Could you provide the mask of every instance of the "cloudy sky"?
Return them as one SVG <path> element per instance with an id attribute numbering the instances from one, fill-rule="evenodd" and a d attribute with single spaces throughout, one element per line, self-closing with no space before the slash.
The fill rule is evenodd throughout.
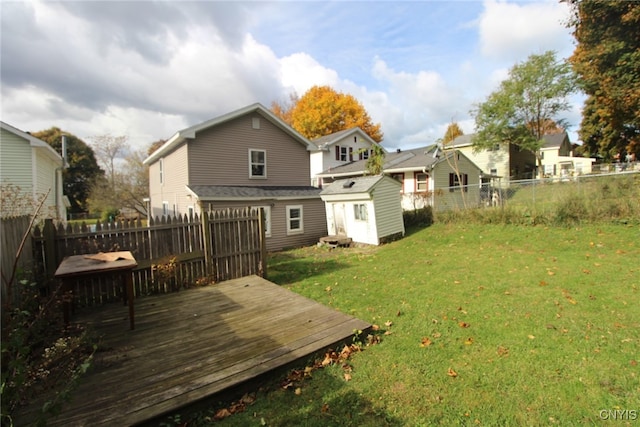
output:
<path id="1" fill-rule="evenodd" d="M 90 142 L 92 136 L 110 134 L 114 136 L 126 135 L 132 148 L 145 149 L 153 141 L 170 138 L 176 131 L 256 102 L 269 107 L 273 101 L 286 101 L 292 92 L 302 95 L 313 85 L 327 85 L 356 97 L 385 134 L 383 145 L 389 150 L 427 145 L 442 137 L 449 122 L 458 122 L 466 134 L 475 131 L 471 109 L 496 89 L 511 67 L 531 55 L 554 49 L 560 58 L 568 58 L 574 49 L 574 40 L 564 23 L 568 17 L 568 6 L 558 1 L 369 1 L 365 2 L 263 1 L 232 2 L 210 1 L 109 1 L 1 1 L 1 120 L 25 131 L 39 131 L 55 125 Z M 570 135 L 575 142 L 583 98 L 577 96 L 574 109 L 563 116 L 573 125 Z"/>

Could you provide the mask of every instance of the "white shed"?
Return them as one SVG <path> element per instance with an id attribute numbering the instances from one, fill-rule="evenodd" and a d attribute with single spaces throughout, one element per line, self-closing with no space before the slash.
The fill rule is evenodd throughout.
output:
<path id="1" fill-rule="evenodd" d="M 336 236 L 346 236 L 355 242 L 376 245 L 404 236 L 405 232 L 401 202 L 401 183 L 395 179 L 385 175 L 357 177 L 335 181 L 323 189 L 320 195 L 326 206 L 327 228 L 329 233 Z"/>

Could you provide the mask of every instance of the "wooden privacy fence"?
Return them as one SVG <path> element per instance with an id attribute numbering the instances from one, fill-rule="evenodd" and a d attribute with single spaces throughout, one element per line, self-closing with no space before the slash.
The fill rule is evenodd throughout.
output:
<path id="1" fill-rule="evenodd" d="M 32 261 L 31 255 L 32 251 L 32 243 L 30 238 L 26 239 L 20 256 L 16 260 L 20 245 L 25 234 L 29 232 L 30 220 L 30 216 L 20 216 L 16 217 L 0 218 L 0 273 L 2 286 L 1 299 L 7 298 L 7 282 L 11 280 L 14 273 L 14 265 L 16 277 L 13 277 L 13 282 L 21 276 L 21 272 L 31 269 Z"/>
<path id="2" fill-rule="evenodd" d="M 42 283 L 57 284 L 51 279 L 59 263 L 67 256 L 112 251 L 131 251 L 139 266 L 132 272 L 136 296 L 171 292 L 190 287 L 252 275 L 265 276 L 266 250 L 264 239 L 264 218 L 261 210 L 246 208 L 210 211 L 201 216 L 187 217 L 166 217 L 150 219 L 148 225 L 143 225 L 140 220 L 124 220 L 105 224 L 97 223 L 95 227 L 63 225 L 55 226 L 52 221 L 46 221 L 42 229 L 37 227 L 33 233 L 33 249 L 35 270 Z M 74 285 L 74 292 L 82 305 L 94 305 L 123 298 L 121 286 L 108 277 L 96 277 Z"/>

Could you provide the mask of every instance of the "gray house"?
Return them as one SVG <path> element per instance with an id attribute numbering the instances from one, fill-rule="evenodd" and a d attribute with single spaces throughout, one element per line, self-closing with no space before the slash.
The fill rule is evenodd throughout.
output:
<path id="1" fill-rule="evenodd" d="M 193 214 L 226 208 L 252 207 L 264 209 L 266 221 L 266 245 L 268 250 L 280 250 L 285 248 L 314 244 L 327 233 L 324 205 L 320 197 L 320 189 L 310 186 L 310 152 L 314 147 L 309 141 L 260 104 L 252 105 L 179 131 L 143 162 L 149 166 L 150 180 L 150 211 L 152 216 Z"/>

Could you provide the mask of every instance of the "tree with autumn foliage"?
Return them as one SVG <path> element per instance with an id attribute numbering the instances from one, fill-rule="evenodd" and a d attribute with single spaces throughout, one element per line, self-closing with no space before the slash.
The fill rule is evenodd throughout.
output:
<path id="1" fill-rule="evenodd" d="M 486 101 L 476 106 L 475 117 L 477 133 L 473 139 L 474 148 L 478 150 L 489 149 L 497 144 L 510 143 L 535 154 L 539 172 L 543 170 L 540 148 L 545 144 L 543 137 L 548 133 L 551 122 L 560 127 L 565 127 L 565 120 L 556 117 L 562 112 L 570 109 L 568 97 L 576 91 L 576 81 L 570 65 L 564 61 L 558 61 L 554 51 L 548 51 L 540 55 L 530 55 L 526 61 L 517 64 L 510 69 L 508 78 L 501 83 L 500 88 L 490 94 Z"/>
<path id="2" fill-rule="evenodd" d="M 295 95 L 291 95 L 289 105 L 285 105 L 274 102 L 271 107 L 272 112 L 304 136 L 311 140 L 343 130 L 359 127 L 376 142 L 382 141 L 383 137 L 380 124 L 374 124 L 362 104 L 352 95 L 338 92 L 328 86 L 314 86 L 298 99 Z"/>
<path id="3" fill-rule="evenodd" d="M 640 158 L 640 2 L 633 1 L 565 0 L 572 6 L 573 16 L 569 23 L 577 44 L 570 61 L 581 80 L 582 89 L 588 96 L 584 107 L 580 135 L 583 143 L 592 154 L 599 154 L 609 160 L 626 153 L 633 153 Z"/>
<path id="4" fill-rule="evenodd" d="M 461 136 L 464 134 L 462 130 L 457 122 L 453 122 L 448 125 L 448 126 L 444 136 L 442 140 L 442 144 L 446 146 L 446 145 L 454 140 L 459 136 Z"/>

